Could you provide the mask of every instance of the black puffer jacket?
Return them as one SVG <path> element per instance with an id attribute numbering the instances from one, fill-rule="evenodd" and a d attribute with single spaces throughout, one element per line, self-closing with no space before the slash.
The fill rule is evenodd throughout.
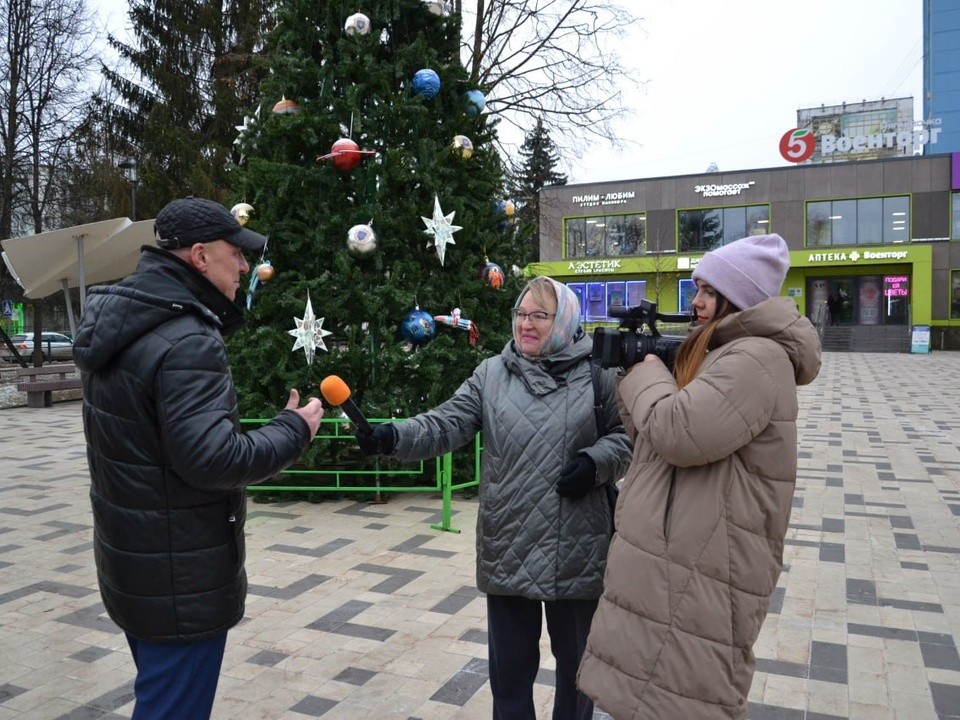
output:
<path id="1" fill-rule="evenodd" d="M 73 352 L 83 380 L 83 416 L 91 478 L 95 557 L 101 594 L 110 617 L 127 633 L 150 642 L 177 642 L 206 639 L 226 631 L 242 619 L 247 585 L 244 563 L 245 486 L 268 478 L 292 463 L 309 443 L 309 430 L 303 419 L 286 409 L 262 429 L 241 434 L 236 396 L 221 335 L 243 324 L 238 309 L 205 278 L 173 254 L 145 246 L 136 273 L 116 285 L 90 289 Z"/>

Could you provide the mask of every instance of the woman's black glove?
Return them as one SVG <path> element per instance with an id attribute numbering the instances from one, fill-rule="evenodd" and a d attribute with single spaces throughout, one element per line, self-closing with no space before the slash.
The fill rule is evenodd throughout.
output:
<path id="1" fill-rule="evenodd" d="M 397 438 L 396 431 L 392 423 L 374 424 L 372 432 L 365 432 L 359 428 L 355 431 L 355 437 L 362 452 L 367 456 L 388 455 L 393 453 Z"/>
<path id="2" fill-rule="evenodd" d="M 559 495 L 575 500 L 582 497 L 595 487 L 597 472 L 596 464 L 589 455 L 580 452 L 575 458 L 562 472 L 556 485 L 556 489 Z"/>

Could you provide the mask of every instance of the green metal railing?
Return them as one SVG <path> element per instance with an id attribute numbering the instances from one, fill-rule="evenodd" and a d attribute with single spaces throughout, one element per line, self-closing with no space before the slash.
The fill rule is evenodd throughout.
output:
<path id="1" fill-rule="evenodd" d="M 435 458 L 434 484 L 406 485 L 395 485 L 383 484 L 386 478 L 423 476 L 427 473 L 425 461 L 412 462 L 409 467 L 381 468 L 381 459 L 375 459 L 373 468 L 352 469 L 333 467 L 322 469 L 286 469 L 275 477 L 318 478 L 314 484 L 259 484 L 246 487 L 250 492 L 373 492 L 379 497 L 381 493 L 400 492 L 440 492 L 442 499 L 442 523 L 430 525 L 434 529 L 446 532 L 460 533 L 451 524 L 453 491 L 478 486 L 480 481 L 481 435 L 477 434 L 474 439 L 474 466 L 473 479 L 458 484 L 453 484 L 453 465 L 452 452 Z M 343 417 L 321 419 L 320 429 L 313 442 L 357 442 L 352 431 L 342 431 L 343 426 L 350 424 L 350 419 Z M 271 420 L 260 418 L 241 419 L 241 425 L 264 425 Z M 374 479 L 374 486 L 351 484 L 351 480 Z M 397 419 L 375 419 L 371 423 L 392 422 Z"/>

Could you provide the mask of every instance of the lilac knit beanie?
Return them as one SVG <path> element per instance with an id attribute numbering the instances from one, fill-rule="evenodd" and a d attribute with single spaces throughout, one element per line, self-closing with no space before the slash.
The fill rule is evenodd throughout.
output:
<path id="1" fill-rule="evenodd" d="M 790 264 L 789 254 L 786 243 L 778 234 L 746 237 L 706 253 L 692 273 L 692 278 L 701 280 L 710 285 L 741 311 L 779 294 Z"/>

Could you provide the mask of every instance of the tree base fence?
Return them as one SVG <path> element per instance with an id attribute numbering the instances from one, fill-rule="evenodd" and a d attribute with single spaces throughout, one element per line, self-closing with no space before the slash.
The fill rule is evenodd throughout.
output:
<path id="1" fill-rule="evenodd" d="M 445 532 L 459 533 L 460 529 L 452 527 L 452 492 L 478 486 L 480 481 L 481 435 L 477 434 L 474 440 L 474 458 L 473 478 L 465 482 L 453 483 L 453 453 L 448 453 L 434 459 L 433 484 L 392 485 L 397 479 L 423 477 L 428 474 L 427 461 L 415 461 L 404 467 L 382 467 L 383 460 L 379 458 L 368 459 L 374 466 L 367 468 L 347 468 L 339 467 L 286 469 L 273 478 L 275 482 L 248 486 L 247 490 L 254 493 L 274 492 L 361 493 L 375 493 L 375 503 L 386 502 L 381 498 L 383 493 L 440 492 L 442 500 L 441 523 L 430 525 L 433 529 Z M 351 421 L 346 417 L 322 418 L 320 428 L 313 443 L 356 443 Z M 269 423 L 271 419 L 241 418 L 241 425 L 263 425 Z M 283 478 L 310 482 L 310 484 L 281 484 Z M 370 423 L 396 422 L 395 418 L 373 418 Z M 357 483 L 373 478 L 373 485 Z M 389 460 L 392 465 L 399 461 Z"/>

